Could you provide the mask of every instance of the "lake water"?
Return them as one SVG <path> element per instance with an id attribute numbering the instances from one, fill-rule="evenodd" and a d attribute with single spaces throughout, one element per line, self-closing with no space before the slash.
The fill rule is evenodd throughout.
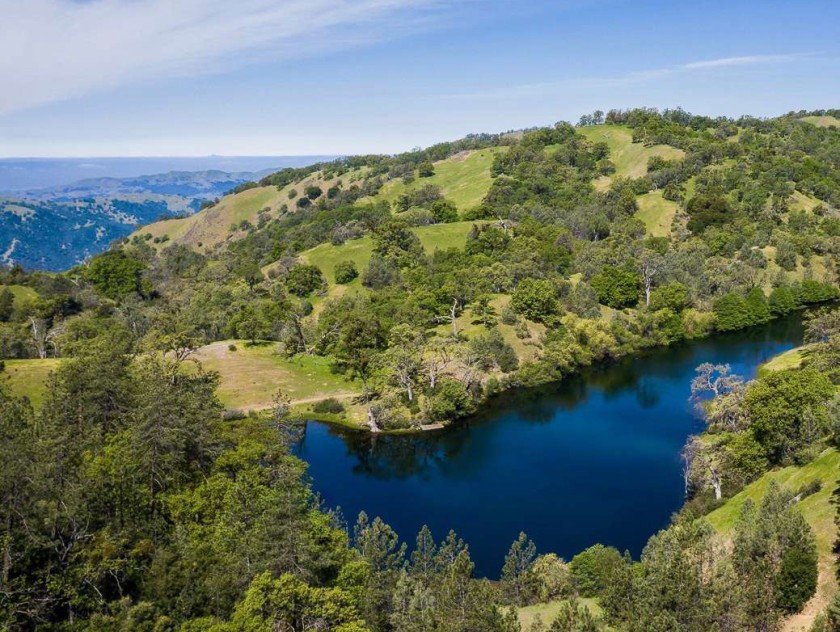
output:
<path id="1" fill-rule="evenodd" d="M 497 578 L 506 551 L 521 530 L 534 540 L 540 552 L 555 552 L 566 558 L 599 541 L 638 556 L 648 538 L 665 525 L 684 500 L 679 453 L 687 437 L 703 428 L 688 400 L 695 367 L 703 362 L 730 363 L 736 373 L 752 378 L 761 362 L 802 342 L 801 320 L 797 315 L 763 327 L 657 350 L 607 366 L 592 369 L 543 391 L 506 394 L 492 401 L 487 410 L 469 422 L 441 431 L 405 436 L 374 436 L 309 422 L 296 454 L 309 462 L 314 487 L 329 507 L 339 507 L 351 525 L 361 510 L 387 521 L 411 547 L 419 527 L 427 523 L 438 541 L 452 528 L 468 543 L 478 574 Z"/>

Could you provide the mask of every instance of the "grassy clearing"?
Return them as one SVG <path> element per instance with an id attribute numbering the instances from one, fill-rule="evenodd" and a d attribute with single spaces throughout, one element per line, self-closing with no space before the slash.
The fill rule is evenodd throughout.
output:
<path id="1" fill-rule="evenodd" d="M 670 236 L 672 223 L 678 209 L 678 203 L 663 198 L 662 191 L 653 191 L 637 197 L 639 209 L 635 216 L 644 222 L 648 233 L 653 236 Z"/>
<path id="2" fill-rule="evenodd" d="M 561 607 L 565 600 L 557 600 L 549 602 L 522 607 L 517 609 L 517 613 L 523 632 L 528 632 L 531 626 L 539 619 L 544 625 L 549 626 L 552 622 L 559 612 Z M 596 618 L 602 617 L 602 610 L 596 600 L 591 598 L 579 598 L 580 604 L 588 608 Z"/>
<path id="3" fill-rule="evenodd" d="M 766 373 L 798 368 L 800 367 L 807 351 L 806 347 L 803 346 L 789 350 L 778 355 L 768 361 L 759 367 L 759 374 L 766 374 Z"/>
<path id="4" fill-rule="evenodd" d="M 832 502 L 832 494 L 840 480 L 840 452 L 828 448 L 815 460 L 802 467 L 790 466 L 767 473 L 729 500 L 721 507 L 709 514 L 708 519 L 712 526 L 725 537 L 730 537 L 744 505 L 748 499 L 757 504 L 761 502 L 771 482 L 774 481 L 784 488 L 795 491 L 814 481 L 820 481 L 822 485 L 820 491 L 805 498 L 797 505 L 805 518 L 815 532 L 819 556 L 819 577 L 817 593 L 801 612 L 786 621 L 783 630 L 808 629 L 811 621 L 826 605 L 837 591 L 832 549 L 837 533 L 834 520 L 837 509 Z"/>
<path id="5" fill-rule="evenodd" d="M 840 127 L 840 119 L 832 116 L 809 116 L 799 119 L 805 122 L 810 123 L 819 127 Z"/>
<path id="6" fill-rule="evenodd" d="M 804 211 L 808 212 L 813 211 L 814 208 L 819 206 L 823 203 L 816 198 L 795 190 L 789 199 L 789 207 L 791 211 Z"/>
<path id="7" fill-rule="evenodd" d="M 322 244 L 302 253 L 301 258 L 309 264 L 317 266 L 325 276 L 331 285 L 335 284 L 334 271 L 335 265 L 342 261 L 349 260 L 353 262 L 360 273 L 366 268 L 371 257 L 373 248 L 373 241 L 369 235 L 358 239 L 348 241 L 338 246 L 328 243 Z M 475 222 L 458 222 L 418 227 L 410 229 L 416 234 L 427 253 L 431 254 L 436 249 L 461 248 L 466 244 L 468 235 Z M 271 266 L 266 266 L 265 271 L 271 270 Z M 357 279 L 352 285 L 359 284 Z"/>
<path id="8" fill-rule="evenodd" d="M 10 290 L 14 297 L 14 302 L 17 306 L 22 303 L 33 301 L 38 298 L 38 293 L 33 289 L 27 286 L 17 285 L 6 285 L 1 286 Z"/>
<path id="9" fill-rule="evenodd" d="M 648 147 L 641 143 L 632 143 L 632 131 L 627 126 L 611 125 L 579 127 L 578 131 L 594 142 L 606 142 L 610 151 L 610 160 L 615 164 L 616 172 L 612 177 L 605 176 L 596 180 L 596 187 L 600 189 L 608 188 L 612 178 L 619 177 L 639 178 L 644 176 L 647 171 L 647 162 L 650 157 L 657 156 L 670 160 L 684 158 L 685 151 L 666 145 L 657 145 Z"/>
<path id="10" fill-rule="evenodd" d="M 38 409 L 42 405 L 46 392 L 46 384 L 48 376 L 59 365 L 60 359 L 11 359 L 5 361 L 5 370 L 0 379 L 5 379 L 6 384 L 13 395 L 20 397 L 28 397 L 34 408 Z"/>
<path id="11" fill-rule="evenodd" d="M 376 197 L 392 203 L 404 192 L 417 189 L 428 184 L 439 186 L 444 196 L 451 201 L 461 210 L 471 209 L 481 203 L 488 191 L 492 182 L 491 169 L 494 157 L 498 152 L 507 151 L 503 146 L 468 152 L 464 152 L 435 163 L 435 174 L 428 178 L 417 178 L 408 186 L 398 179 L 387 183 Z"/>
<path id="12" fill-rule="evenodd" d="M 217 394 L 225 407 L 247 410 L 256 410 L 270 407 L 275 393 L 280 388 L 289 396 L 293 404 L 308 404 L 331 397 L 346 399 L 360 393 L 359 385 L 331 372 L 329 358 L 313 356 L 298 356 L 290 359 L 276 354 L 276 343 L 269 343 L 253 346 L 242 340 L 228 340 L 210 344 L 198 350 L 195 357 L 205 368 L 220 373 L 221 381 Z M 236 351 L 229 349 L 231 345 L 235 345 Z"/>

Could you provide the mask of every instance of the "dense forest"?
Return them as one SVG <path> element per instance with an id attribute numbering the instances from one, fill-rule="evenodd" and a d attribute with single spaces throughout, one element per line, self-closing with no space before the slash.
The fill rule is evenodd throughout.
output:
<path id="1" fill-rule="evenodd" d="M 361 156 L 281 172 L 242 187 L 195 217 L 214 218 L 243 195 L 280 195 L 283 199 L 229 223 L 221 240 L 205 244 L 165 222 L 62 274 L 30 273 L 18 267 L 0 272 L 0 346 L 7 373 L 27 362 L 51 362 L 49 376 L 36 390 L 34 375 L 6 382 L 0 391 L 2 574 L 0 578 L 0 620 L 9 629 L 156 630 L 520 631 L 516 607 L 562 599 L 560 612 L 523 630 L 775 630 L 785 615 L 800 611 L 818 588 L 816 536 L 796 505 L 818 489 L 786 490 L 771 484 L 759 503 L 746 503 L 725 543 L 703 516 L 773 468 L 809 464 L 840 442 L 840 312 L 830 307 L 840 294 L 840 127 L 815 125 L 802 118 L 839 116 L 839 111 L 799 112 L 773 119 L 703 117 L 676 110 L 636 110 L 588 114 L 579 123 L 473 137 L 395 156 Z M 800 365 L 745 381 L 725 366 L 701 365 L 691 390 L 707 428 L 684 447 L 686 504 L 668 528 L 652 537 L 639 560 L 599 544 L 566 561 L 549 552 L 540 555 L 525 533 L 512 544 L 499 579 L 475 579 L 468 545 L 455 534 L 398 534 L 374 516 L 344 517 L 323 507 L 308 483 L 305 464 L 290 454 L 303 418 L 314 416 L 377 431 L 420 431 L 468 416 L 504 389 L 552 383 L 587 365 L 721 331 L 735 331 L 818 303 L 830 306 L 809 316 Z M 210 346 L 232 355 L 265 348 L 280 359 L 323 363 L 343 391 L 320 393 L 315 407 L 304 410 L 291 382 L 274 384 L 270 405 L 237 407 L 221 400 L 223 373 L 207 367 L 201 350 Z M 486 184 L 476 204 L 463 202 L 439 174 L 481 152 L 490 157 Z M 606 132 L 628 133 L 627 145 L 646 161 L 627 168 Z M 814 622 L 814 630 L 840 629 L 840 603 L 836 598 Z M 344 254 L 354 247 L 365 252 L 365 265 Z"/>

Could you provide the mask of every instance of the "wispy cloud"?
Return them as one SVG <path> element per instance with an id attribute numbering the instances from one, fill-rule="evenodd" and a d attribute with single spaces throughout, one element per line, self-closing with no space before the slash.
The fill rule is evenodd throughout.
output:
<path id="1" fill-rule="evenodd" d="M 677 69 L 689 70 L 749 65 L 790 62 L 804 56 L 801 54 L 785 54 L 783 55 L 759 55 L 728 57 L 687 63 L 677 67 Z"/>
<path id="2" fill-rule="evenodd" d="M 498 89 L 483 90 L 447 95 L 443 98 L 466 100 L 490 98 L 494 99 L 505 98 L 520 98 L 544 96 L 572 90 L 580 90 L 635 85 L 692 72 L 762 64 L 766 65 L 791 62 L 809 56 L 803 52 L 793 54 L 755 55 L 702 60 L 647 70 L 634 71 L 622 74 L 570 78 L 547 82 L 540 82 L 516 85 Z"/>
<path id="3" fill-rule="evenodd" d="M 432 12 L 449 3 L 441 0 L 0 0 L 0 113 L 22 109 L 52 101 L 81 96 L 131 82 L 215 72 L 260 58 L 279 60 L 324 50 L 367 44 L 398 33 L 429 18 Z"/>

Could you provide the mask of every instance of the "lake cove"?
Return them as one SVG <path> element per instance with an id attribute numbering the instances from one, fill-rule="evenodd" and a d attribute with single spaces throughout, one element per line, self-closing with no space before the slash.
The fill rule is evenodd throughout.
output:
<path id="1" fill-rule="evenodd" d="M 687 437 L 703 428 L 688 398 L 695 367 L 704 362 L 729 363 L 735 372 L 751 379 L 764 361 L 802 343 L 801 317 L 797 315 L 761 327 L 652 351 L 617 363 L 587 370 L 550 389 L 508 393 L 492 400 L 482 414 L 447 430 L 410 435 L 372 435 L 310 422 L 295 452 L 309 463 L 314 486 L 327 507 L 339 507 L 351 526 L 361 510 L 387 521 L 410 547 L 419 528 L 426 523 L 439 541 L 451 528 L 468 543 L 477 574 L 497 578 L 506 551 L 521 530 L 534 540 L 540 553 L 553 551 L 567 559 L 596 542 L 628 550 L 637 558 L 649 536 L 667 525 L 670 516 L 683 502 L 680 451 Z"/>

